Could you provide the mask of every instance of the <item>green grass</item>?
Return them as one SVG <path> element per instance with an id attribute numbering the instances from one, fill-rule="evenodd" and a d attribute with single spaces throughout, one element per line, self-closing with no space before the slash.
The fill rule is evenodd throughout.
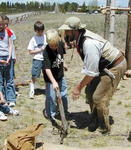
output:
<path id="1" fill-rule="evenodd" d="M 118 100 L 117 105 L 122 105 L 122 103 L 123 102 L 119 101 Z"/>
<path id="2" fill-rule="evenodd" d="M 131 112 L 127 112 L 126 115 L 126 116 L 131 117 Z"/>

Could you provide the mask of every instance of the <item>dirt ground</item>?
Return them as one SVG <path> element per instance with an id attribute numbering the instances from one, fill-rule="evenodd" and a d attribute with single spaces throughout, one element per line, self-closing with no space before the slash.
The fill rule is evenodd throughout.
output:
<path id="1" fill-rule="evenodd" d="M 84 148 L 72 147 L 61 145 L 46 143 L 43 145 L 43 149 L 48 150 L 53 150 L 51 149 L 56 150 L 87 150 L 87 148 Z M 124 147 L 105 147 L 101 148 L 103 147 L 99 148 L 89 148 L 88 146 L 88 150 L 130 150 L 130 148 Z M 42 150 L 42 147 L 41 147 L 39 148 L 38 149 L 38 150 Z"/>
<path id="2" fill-rule="evenodd" d="M 75 101 L 72 100 L 71 95 L 74 86 L 81 80 L 83 76 L 80 72 L 81 70 L 82 62 L 75 50 L 74 53 L 73 59 L 71 62 L 71 57 L 73 50 L 69 50 L 65 58 L 68 65 L 68 70 L 65 74 L 68 84 L 69 111 L 74 115 L 73 120 L 69 122 L 70 126 L 68 136 L 64 140 L 64 148 L 71 150 L 88 149 L 95 150 L 99 148 L 103 150 L 111 150 L 116 149 L 120 150 L 124 147 L 131 150 L 131 143 L 127 140 L 129 132 L 131 129 L 131 91 L 130 93 L 131 85 L 131 78 L 129 79 L 125 78 L 124 80 L 122 79 L 117 89 L 117 90 L 110 103 L 110 115 L 113 117 L 114 123 L 112 126 L 111 133 L 108 135 L 103 136 L 98 130 L 94 132 L 88 132 L 89 114 L 90 110 L 88 104 L 85 103 L 85 95 L 83 90 L 79 100 Z M 2 149 L 4 141 L 8 135 L 20 129 L 22 129 L 33 124 L 44 123 L 45 127 L 43 131 L 35 140 L 39 142 L 43 141 L 51 144 L 47 148 L 52 146 L 54 150 L 55 145 L 56 143 L 56 149 L 62 149 L 59 144 L 60 136 L 57 129 L 53 130 L 51 123 L 43 117 L 43 112 L 45 100 L 45 87 L 42 76 L 41 77 L 36 84 L 35 99 L 29 99 L 28 92 L 29 94 L 29 86 L 18 86 L 17 106 L 15 108 L 20 111 L 20 116 L 9 116 L 8 121 L 4 122 L 0 121 L 0 150 Z M 30 18 L 28 21 L 18 24 L 10 26 L 15 31 L 17 38 L 16 44 L 17 48 L 17 61 L 15 71 L 16 69 L 16 77 L 15 82 L 24 82 L 30 79 L 31 62 L 32 58 L 31 57 L 26 49 L 30 38 L 34 35 L 33 29 L 33 25 L 36 20 L 43 20 L 46 26 L 46 30 L 50 28 L 56 28 L 60 26 L 69 15 L 63 14 L 58 15 L 52 14 L 42 14 L 39 16 Z M 89 29 L 102 35 L 103 35 L 104 15 L 79 15 L 83 23 L 86 23 Z M 116 16 L 116 38 L 115 45 L 120 49 L 124 51 L 125 46 L 126 28 L 126 16 Z"/>

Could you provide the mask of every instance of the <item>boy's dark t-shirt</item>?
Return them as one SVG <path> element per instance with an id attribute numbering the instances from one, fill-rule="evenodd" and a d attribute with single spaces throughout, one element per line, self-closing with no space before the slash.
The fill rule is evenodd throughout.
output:
<path id="1" fill-rule="evenodd" d="M 63 54 L 65 54 L 64 42 L 63 44 L 63 42 L 59 42 L 58 50 L 52 50 L 47 44 L 45 51 L 43 52 L 44 62 L 43 68 L 44 78 L 45 82 L 51 82 L 47 75 L 45 71 L 45 69 L 50 69 L 53 75 L 53 76 L 57 82 L 58 81 L 61 80 L 64 75 L 63 63 L 64 59 L 63 58 Z"/>

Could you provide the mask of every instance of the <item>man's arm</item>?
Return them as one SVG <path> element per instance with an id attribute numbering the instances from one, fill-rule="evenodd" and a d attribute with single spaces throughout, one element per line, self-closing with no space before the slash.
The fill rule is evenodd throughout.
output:
<path id="1" fill-rule="evenodd" d="M 100 53 L 98 48 L 99 46 L 95 41 L 91 39 L 87 39 L 89 40 L 85 40 L 83 47 L 83 52 L 85 57 L 84 58 L 84 63 L 81 73 L 84 73 L 85 75 L 85 76 L 79 84 L 74 88 L 72 97 L 74 98 L 72 99 L 76 99 L 79 98 L 81 91 L 86 85 L 90 84 L 90 83 L 93 79 L 94 77 L 99 76 L 99 69 Z"/>
<path id="2" fill-rule="evenodd" d="M 79 98 L 81 91 L 86 85 L 90 84 L 90 83 L 93 79 L 95 77 L 88 76 L 86 75 L 82 80 L 74 89 L 72 93 L 72 97 L 74 101 L 75 100 Z"/>

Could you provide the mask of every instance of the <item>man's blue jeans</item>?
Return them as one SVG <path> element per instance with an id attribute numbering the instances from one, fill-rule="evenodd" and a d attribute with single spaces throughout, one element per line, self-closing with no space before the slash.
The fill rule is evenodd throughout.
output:
<path id="1" fill-rule="evenodd" d="M 14 68 L 14 59 L 11 59 L 10 62 L 10 79 L 6 86 L 5 95 L 6 100 L 9 102 L 16 102 L 16 94 L 14 82 L 14 75 L 15 77 Z"/>
<path id="2" fill-rule="evenodd" d="M 47 115 L 49 118 L 53 118 L 57 113 L 58 108 L 57 105 L 56 94 L 54 89 L 53 88 L 52 83 L 48 82 L 46 82 L 46 99 L 45 108 Z M 65 78 L 64 80 L 64 76 L 58 83 L 59 85 L 61 96 L 64 108 L 64 111 L 67 112 L 68 108 L 67 93 L 67 84 Z"/>

